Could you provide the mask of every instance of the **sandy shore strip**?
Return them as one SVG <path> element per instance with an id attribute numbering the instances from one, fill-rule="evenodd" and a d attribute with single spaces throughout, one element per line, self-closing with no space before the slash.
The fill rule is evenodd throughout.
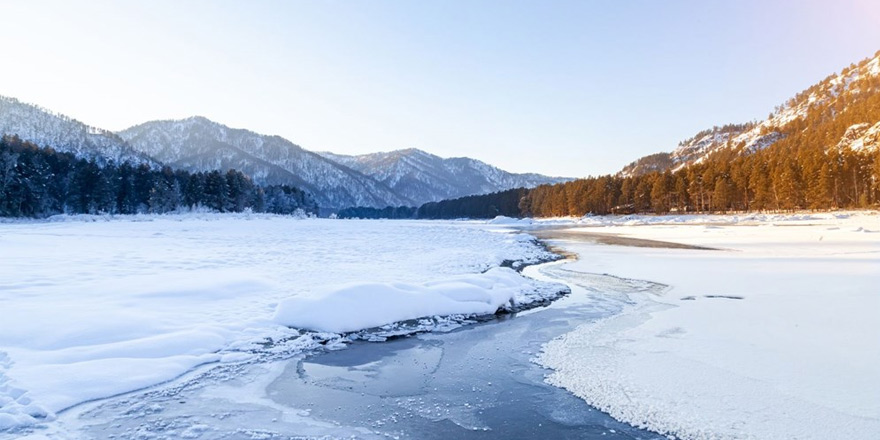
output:
<path id="1" fill-rule="evenodd" d="M 683 249 L 700 250 L 720 250 L 715 248 L 687 244 L 668 241 L 657 240 L 640 238 L 636 238 L 614 233 L 597 233 L 569 227 L 556 228 L 532 230 L 528 233 L 542 240 L 563 240 L 598 243 L 608 245 L 649 248 Z"/>

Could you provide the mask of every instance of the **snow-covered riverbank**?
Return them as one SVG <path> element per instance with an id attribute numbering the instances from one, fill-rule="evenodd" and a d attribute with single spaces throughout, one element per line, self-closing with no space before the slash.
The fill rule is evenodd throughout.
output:
<path id="1" fill-rule="evenodd" d="M 870 213 L 775 216 L 770 218 L 723 216 L 715 218 L 683 217 L 630 217 L 586 219 L 585 234 L 610 234 L 722 249 L 712 250 L 637 248 L 594 243 L 595 237 L 573 242 L 570 237 L 580 229 L 567 229 L 568 240 L 556 243 L 581 257 L 571 268 L 579 271 L 652 281 L 670 286 L 661 294 L 632 295 L 633 304 L 619 315 L 585 325 L 547 344 L 538 362 L 555 370 L 547 381 L 566 388 L 620 420 L 685 439 L 877 438 L 880 434 L 880 284 L 880 216 Z"/>
<path id="2" fill-rule="evenodd" d="M 307 321 L 297 311 L 298 306 L 318 330 L 349 330 L 428 315 L 484 313 L 512 300 L 537 300 L 543 292 L 554 295 L 558 292 L 497 266 L 510 261 L 534 262 L 550 256 L 528 236 L 493 226 L 459 222 L 360 221 L 297 219 L 287 217 L 208 214 L 191 216 L 86 217 L 53 222 L 16 222 L 0 224 L 0 431 L 13 432 L 27 426 L 51 423 L 56 412 L 88 400 L 102 398 L 164 382 L 205 363 L 241 362 L 255 356 L 269 338 L 276 341 L 300 335 L 286 325 Z M 446 292 L 441 301 L 426 297 L 439 287 Z M 404 298 L 414 307 L 400 307 Z"/>
<path id="3" fill-rule="evenodd" d="M 559 292 L 552 279 L 573 283 L 590 298 L 588 323 L 546 345 L 539 361 L 557 371 L 548 380 L 569 390 L 618 419 L 683 438 L 873 438 L 880 432 L 877 374 L 880 370 L 880 294 L 880 216 L 866 213 L 783 216 L 734 216 L 618 217 L 544 221 L 497 219 L 492 222 L 338 221 L 247 215 L 200 215 L 115 218 L 87 217 L 51 222 L 0 223 L 0 436 L 75 438 L 83 427 L 75 414 L 66 430 L 52 421 L 56 412 L 80 403 L 150 386 L 190 372 L 185 384 L 199 384 L 242 367 L 255 368 L 317 346 L 320 341 L 286 325 L 340 332 L 428 315 L 486 313 L 508 302 L 538 301 Z M 566 239 L 581 233 L 584 240 L 558 243 L 582 256 L 579 261 L 546 268 L 542 281 L 528 280 L 499 265 L 543 260 L 550 255 L 527 235 L 512 233 L 509 227 L 538 227 L 554 223 L 566 226 Z M 412 323 L 420 329 L 456 326 L 456 320 L 438 319 Z M 664 241 L 721 250 L 664 248 Z M 108 415 L 122 402 L 112 402 L 106 408 Z M 544 326 L 537 314 L 529 325 Z M 393 326 L 388 335 L 407 330 Z M 204 363 L 224 368 L 197 368 Z"/>

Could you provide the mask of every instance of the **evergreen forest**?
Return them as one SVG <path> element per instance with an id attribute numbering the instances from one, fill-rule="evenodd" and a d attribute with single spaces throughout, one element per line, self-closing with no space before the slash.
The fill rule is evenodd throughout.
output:
<path id="1" fill-rule="evenodd" d="M 111 161 L 78 158 L 72 154 L 58 152 L 50 147 L 41 147 L 21 140 L 16 136 L 0 137 L 0 216 L 42 218 L 57 214 L 119 214 L 160 213 L 203 208 L 220 212 L 241 212 L 246 210 L 290 215 L 300 210 L 314 214 L 317 208 L 311 197 L 300 189 L 284 185 L 263 187 L 255 184 L 250 178 L 235 170 L 192 173 L 167 167 L 156 169 L 146 164 L 137 165 L 127 162 L 118 164 Z"/>

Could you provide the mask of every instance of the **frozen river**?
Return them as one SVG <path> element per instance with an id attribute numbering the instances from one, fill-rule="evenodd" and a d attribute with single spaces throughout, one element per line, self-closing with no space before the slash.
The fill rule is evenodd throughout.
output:
<path id="1" fill-rule="evenodd" d="M 571 272 L 564 262 L 530 267 L 525 272 L 536 278 L 569 281 L 573 294 L 544 307 L 443 333 L 427 333 L 380 342 L 355 342 L 340 350 L 322 350 L 277 361 L 218 368 L 179 383 L 78 408 L 63 417 L 96 438 L 221 438 L 225 439 L 278 438 L 398 438 L 405 439 L 488 438 L 623 439 L 660 437 L 618 422 L 564 390 L 544 383 L 548 371 L 532 361 L 545 343 L 585 322 L 618 312 L 627 300 L 625 292 L 652 289 L 651 283 L 638 283 L 609 277 Z"/>

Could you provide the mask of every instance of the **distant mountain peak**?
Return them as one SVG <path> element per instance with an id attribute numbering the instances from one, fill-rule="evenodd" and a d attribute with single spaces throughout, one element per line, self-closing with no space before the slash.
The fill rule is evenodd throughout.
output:
<path id="1" fill-rule="evenodd" d="M 397 153 L 403 155 L 422 155 L 435 156 L 423 150 L 416 148 L 411 147 L 409 148 L 401 149 L 392 151 L 392 153 Z"/>
<path id="2" fill-rule="evenodd" d="M 224 125 L 217 122 L 211 120 L 204 116 L 198 115 L 193 115 L 182 120 L 186 121 L 190 121 L 194 122 L 210 124 L 222 125 Z"/>

